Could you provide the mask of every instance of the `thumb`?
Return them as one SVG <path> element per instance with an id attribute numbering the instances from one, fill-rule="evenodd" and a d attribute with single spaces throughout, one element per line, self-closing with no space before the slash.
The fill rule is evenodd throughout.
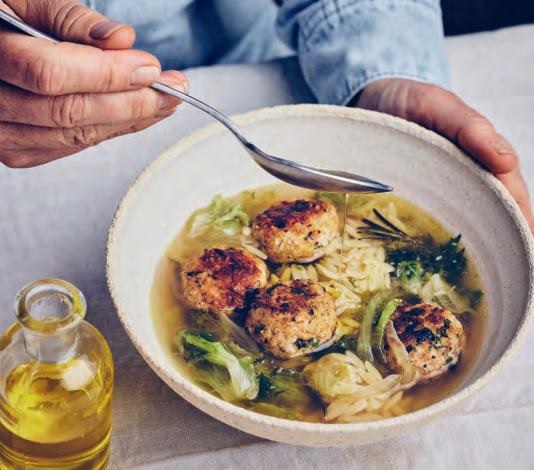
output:
<path id="1" fill-rule="evenodd" d="M 488 120 L 467 105 L 457 96 L 444 90 L 440 90 L 430 98 L 435 102 L 427 109 L 426 118 L 433 129 L 450 139 L 454 141 L 476 160 L 490 171 L 496 175 L 510 173 L 518 167 L 518 161 L 517 156 L 511 145 L 499 134 Z"/>
<path id="2" fill-rule="evenodd" d="M 132 27 L 110 19 L 74 0 L 4 0 L 5 4 L 13 10 L 19 17 L 32 26 L 59 39 L 66 41 L 90 45 L 103 49 L 128 49 L 132 47 L 135 40 L 135 32 Z"/>

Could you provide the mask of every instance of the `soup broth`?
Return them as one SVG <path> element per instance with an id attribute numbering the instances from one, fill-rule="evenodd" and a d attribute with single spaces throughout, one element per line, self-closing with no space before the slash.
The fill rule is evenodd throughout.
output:
<path id="1" fill-rule="evenodd" d="M 240 406 L 262 413 L 285 418 L 316 422 L 355 422 L 379 419 L 411 412 L 440 401 L 459 387 L 477 358 L 484 330 L 486 311 L 480 278 L 473 263 L 467 258 L 467 266 L 454 284 L 436 278 L 440 273 L 425 272 L 419 286 L 429 288 L 429 283 L 440 281 L 453 290 L 452 302 L 446 295 L 439 294 L 432 304 L 452 310 L 465 330 L 465 345 L 457 363 L 438 378 L 407 385 L 392 377 L 393 373 L 375 349 L 372 362 L 357 356 L 357 344 L 363 319 L 376 292 L 393 292 L 388 296 L 413 303 L 421 302 L 421 294 L 404 292 L 399 286 L 399 265 L 380 275 L 385 285 L 372 285 L 371 278 L 340 280 L 344 285 L 357 286 L 350 290 L 346 307 L 340 304 L 345 292 L 340 294 L 335 280 L 325 275 L 332 266 L 341 276 L 351 268 L 351 257 L 360 250 L 377 254 L 366 266 L 378 265 L 387 271 L 393 251 L 399 247 L 399 240 L 376 237 L 376 231 L 360 229 L 378 224 L 383 227 L 384 223 L 373 210 L 398 229 L 428 246 L 445 246 L 453 237 L 435 218 L 410 202 L 391 194 L 349 196 L 316 193 L 284 185 L 276 185 L 243 192 L 229 200 L 238 204 L 251 220 L 274 203 L 285 200 L 322 198 L 330 201 L 339 213 L 339 232 L 347 224 L 343 244 L 340 235 L 329 255 L 308 264 L 277 264 L 266 261 L 270 272 L 267 284 L 302 278 L 321 283 L 336 300 L 337 326 L 333 345 L 310 355 L 287 359 L 278 359 L 263 351 L 251 353 L 259 384 L 259 392 L 255 398 L 234 398 L 230 400 Z M 246 223 L 240 230 L 239 236 L 229 236 L 210 228 L 191 238 L 191 233 L 203 208 L 191 215 L 185 226 L 168 247 L 155 273 L 151 302 L 154 327 L 163 347 L 173 364 L 194 382 L 215 395 L 229 398 L 214 386 L 199 378 L 197 364 L 188 357 L 179 337 L 182 332 L 205 330 L 217 340 L 224 340 L 217 329 L 223 326 L 206 314 L 201 314 L 184 303 L 179 273 L 182 263 L 218 243 L 249 247 L 252 253 L 262 255 L 262 249 L 254 240 Z M 325 359 L 330 354 L 337 360 L 348 360 L 352 371 L 367 379 L 355 378 L 355 394 L 324 395 L 309 379 L 312 363 Z M 299 394 L 289 397 L 289 391 L 282 387 L 272 394 L 262 392 L 263 377 L 274 377 L 274 373 L 281 373 L 284 380 L 295 378 Z M 382 384 L 386 382 L 396 383 L 394 388 L 363 397 L 360 387 Z M 380 308 L 374 317 L 372 328 L 376 331 Z M 240 319 L 236 319 L 237 327 L 247 336 Z M 241 349 L 235 354 L 239 357 L 248 353 Z"/>

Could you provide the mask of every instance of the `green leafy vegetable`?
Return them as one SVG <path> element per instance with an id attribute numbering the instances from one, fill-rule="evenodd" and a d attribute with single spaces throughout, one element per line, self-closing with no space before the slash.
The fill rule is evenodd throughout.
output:
<path id="1" fill-rule="evenodd" d="M 301 413 L 291 409 L 271 403 L 265 402 L 255 402 L 250 405 L 251 410 L 259 413 L 271 416 L 292 420 L 303 420 L 304 418 Z"/>
<path id="2" fill-rule="evenodd" d="M 434 267 L 433 272 L 438 273 L 444 277 L 449 282 L 455 283 L 467 269 L 467 260 L 465 254 L 465 248 L 461 247 L 460 244 L 461 235 L 457 235 L 456 237 L 451 238 L 448 242 L 441 246 L 439 250 L 434 255 L 433 261 Z"/>
<path id="3" fill-rule="evenodd" d="M 250 222 L 249 216 L 242 208 L 240 204 L 229 199 L 225 199 L 222 195 L 216 195 L 208 207 L 197 212 L 194 218 L 191 226 L 189 235 L 193 238 L 198 236 L 210 229 L 214 229 L 224 233 L 225 235 L 232 236 L 240 232 L 244 226 L 248 226 Z"/>
<path id="4" fill-rule="evenodd" d="M 390 319 L 402 302 L 402 300 L 398 299 L 393 299 L 387 303 L 383 309 L 378 322 L 373 333 L 373 345 L 379 352 L 382 358 L 383 362 L 385 362 L 385 355 L 383 350 L 384 334 L 386 326 Z"/>
<path id="5" fill-rule="evenodd" d="M 403 281 L 401 276 L 405 276 L 404 283 L 413 279 L 420 279 L 424 272 L 431 274 L 439 274 L 449 282 L 456 283 L 465 272 L 467 268 L 467 259 L 465 255 L 465 250 L 460 244 L 461 234 L 448 240 L 445 244 L 439 245 L 428 244 L 420 246 L 401 246 L 395 245 L 388 250 L 388 262 L 396 268 L 397 277 Z M 410 287 L 411 283 L 406 283 Z"/>
<path id="6" fill-rule="evenodd" d="M 226 400 L 231 401 L 242 399 L 254 399 L 258 394 L 259 386 L 254 367 L 252 356 L 244 356 L 239 358 L 229 350 L 225 344 L 215 340 L 211 334 L 182 331 L 180 338 L 183 346 L 185 359 L 196 367 L 196 378 L 210 387 L 216 393 Z"/>
<path id="7" fill-rule="evenodd" d="M 356 350 L 359 357 L 363 360 L 373 361 L 373 354 L 371 342 L 371 333 L 373 325 L 381 304 L 385 301 L 385 293 L 376 293 L 369 301 L 361 321 Z"/>
<path id="8" fill-rule="evenodd" d="M 258 374 L 260 387 L 258 397 L 258 399 L 268 400 L 276 398 L 276 401 L 288 405 L 302 403 L 306 403 L 310 398 L 308 393 L 299 373 L 292 369 L 275 366 L 267 360 L 256 361 L 255 367 Z"/>
<path id="9" fill-rule="evenodd" d="M 422 286 L 422 278 L 424 271 L 420 260 L 412 260 L 410 261 L 401 261 L 397 264 L 395 273 L 396 277 L 400 280 L 401 286 L 406 292 L 417 295 Z"/>
<path id="10" fill-rule="evenodd" d="M 434 274 L 426 284 L 421 288 L 421 296 L 424 302 L 429 303 L 436 303 L 449 310 L 457 314 L 466 312 L 472 309 L 469 299 L 460 295 L 453 286 L 448 283 L 438 274 Z"/>
<path id="11" fill-rule="evenodd" d="M 353 334 L 345 334 L 340 337 L 338 341 L 334 342 L 331 346 L 320 351 L 312 353 L 312 359 L 316 360 L 328 354 L 333 353 L 343 353 L 348 350 L 352 352 L 356 353 L 357 345 L 357 335 Z"/>

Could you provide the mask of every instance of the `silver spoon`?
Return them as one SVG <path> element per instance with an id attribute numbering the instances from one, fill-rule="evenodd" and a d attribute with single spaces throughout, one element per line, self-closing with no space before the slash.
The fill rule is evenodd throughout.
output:
<path id="1" fill-rule="evenodd" d="M 345 193 L 372 193 L 393 191 L 391 187 L 364 177 L 343 171 L 331 170 L 317 168 L 271 155 L 265 152 L 252 143 L 234 123 L 223 114 L 205 103 L 190 95 L 156 81 L 151 87 L 163 93 L 169 94 L 202 110 L 217 120 L 233 133 L 257 164 L 274 176 L 288 183 L 309 189 Z M 57 43 L 56 39 L 39 31 L 13 16 L 0 9 L 0 19 L 19 30 L 31 36 L 51 41 Z"/>

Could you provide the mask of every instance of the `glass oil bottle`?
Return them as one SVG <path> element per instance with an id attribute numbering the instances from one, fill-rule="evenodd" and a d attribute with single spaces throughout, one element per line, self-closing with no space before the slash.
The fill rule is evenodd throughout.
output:
<path id="1" fill-rule="evenodd" d="M 59 469 L 64 470 L 87 469 L 95 470 L 105 468 L 108 460 L 111 425 L 111 403 L 113 384 L 113 363 L 110 350 L 104 338 L 96 329 L 84 320 L 86 304 L 82 293 L 70 283 L 57 279 L 45 279 L 31 283 L 20 291 L 16 298 L 15 309 L 18 322 L 11 326 L 0 338 L 0 469 L 16 470 Z"/>

